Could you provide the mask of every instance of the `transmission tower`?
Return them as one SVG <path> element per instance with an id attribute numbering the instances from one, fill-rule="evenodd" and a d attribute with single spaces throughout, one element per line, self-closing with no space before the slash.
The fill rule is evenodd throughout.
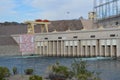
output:
<path id="1" fill-rule="evenodd" d="M 95 11 L 97 15 L 96 19 L 99 20 L 100 20 L 111 17 L 111 16 L 115 16 L 120 14 L 119 3 L 120 5 L 120 0 L 94 0 L 94 13 Z"/>

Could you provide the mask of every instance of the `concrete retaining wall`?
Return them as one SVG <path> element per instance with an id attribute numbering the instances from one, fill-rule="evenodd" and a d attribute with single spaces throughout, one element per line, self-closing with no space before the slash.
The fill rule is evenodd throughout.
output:
<path id="1" fill-rule="evenodd" d="M 0 56 L 12 56 L 21 55 L 21 53 L 19 51 L 19 46 L 15 45 L 2 45 L 4 46 L 0 46 Z"/>

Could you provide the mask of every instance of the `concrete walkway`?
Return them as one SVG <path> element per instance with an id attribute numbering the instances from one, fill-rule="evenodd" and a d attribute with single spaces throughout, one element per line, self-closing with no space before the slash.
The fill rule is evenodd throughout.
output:
<path id="1" fill-rule="evenodd" d="M 14 76 L 10 76 L 10 77 L 6 79 L 10 80 L 29 80 L 29 75 L 15 75 Z"/>

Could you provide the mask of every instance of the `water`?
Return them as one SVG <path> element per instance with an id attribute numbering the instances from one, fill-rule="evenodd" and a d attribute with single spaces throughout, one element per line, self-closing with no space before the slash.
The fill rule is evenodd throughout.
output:
<path id="1" fill-rule="evenodd" d="M 60 63 L 60 64 L 70 67 L 71 63 L 73 62 L 74 58 L 57 58 L 53 57 L 55 58 L 51 57 L 32 57 L 28 58 L 22 57 L 0 57 L 0 66 L 4 66 L 8 67 L 11 71 L 12 73 L 12 68 L 15 67 L 17 67 L 19 71 L 20 74 L 24 74 L 24 70 L 28 68 L 33 68 L 35 70 L 34 74 L 44 75 L 46 72 L 47 67 L 52 64 L 53 64 L 57 61 L 61 62 Z M 86 61 L 87 59 L 87 64 L 89 65 L 88 69 L 92 71 L 101 72 L 100 76 L 102 79 L 103 80 L 120 80 L 120 61 L 116 60 L 100 60 L 94 59 L 94 58 L 89 60 L 87 57 Z"/>

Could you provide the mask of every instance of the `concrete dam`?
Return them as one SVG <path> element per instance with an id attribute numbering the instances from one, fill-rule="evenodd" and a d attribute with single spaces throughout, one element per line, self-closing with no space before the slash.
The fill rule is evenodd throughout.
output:
<path id="1" fill-rule="evenodd" d="M 32 31 L 32 34 L 27 34 L 29 35 L 33 35 L 34 41 L 33 39 L 34 47 L 34 53 L 43 56 L 47 56 L 70 57 L 119 57 L 120 55 L 120 38 L 120 29 L 119 27 L 115 28 L 101 28 L 101 27 L 97 29 L 91 29 L 87 30 L 85 29 L 77 30 L 73 31 L 69 30 L 61 32 L 53 31 L 54 32 L 40 33 L 34 33 L 34 26 L 31 26 L 33 30 L 29 29 L 28 28 L 28 33 L 31 33 Z M 13 39 L 19 44 L 18 40 L 20 40 L 20 35 L 12 35 Z M 41 24 L 41 22 L 31 22 L 31 24 L 35 24 L 37 23 Z M 23 53 L 24 55 L 28 53 Z M 29 27 L 30 29 L 30 24 Z M 43 23 L 42 24 L 43 26 Z"/>

